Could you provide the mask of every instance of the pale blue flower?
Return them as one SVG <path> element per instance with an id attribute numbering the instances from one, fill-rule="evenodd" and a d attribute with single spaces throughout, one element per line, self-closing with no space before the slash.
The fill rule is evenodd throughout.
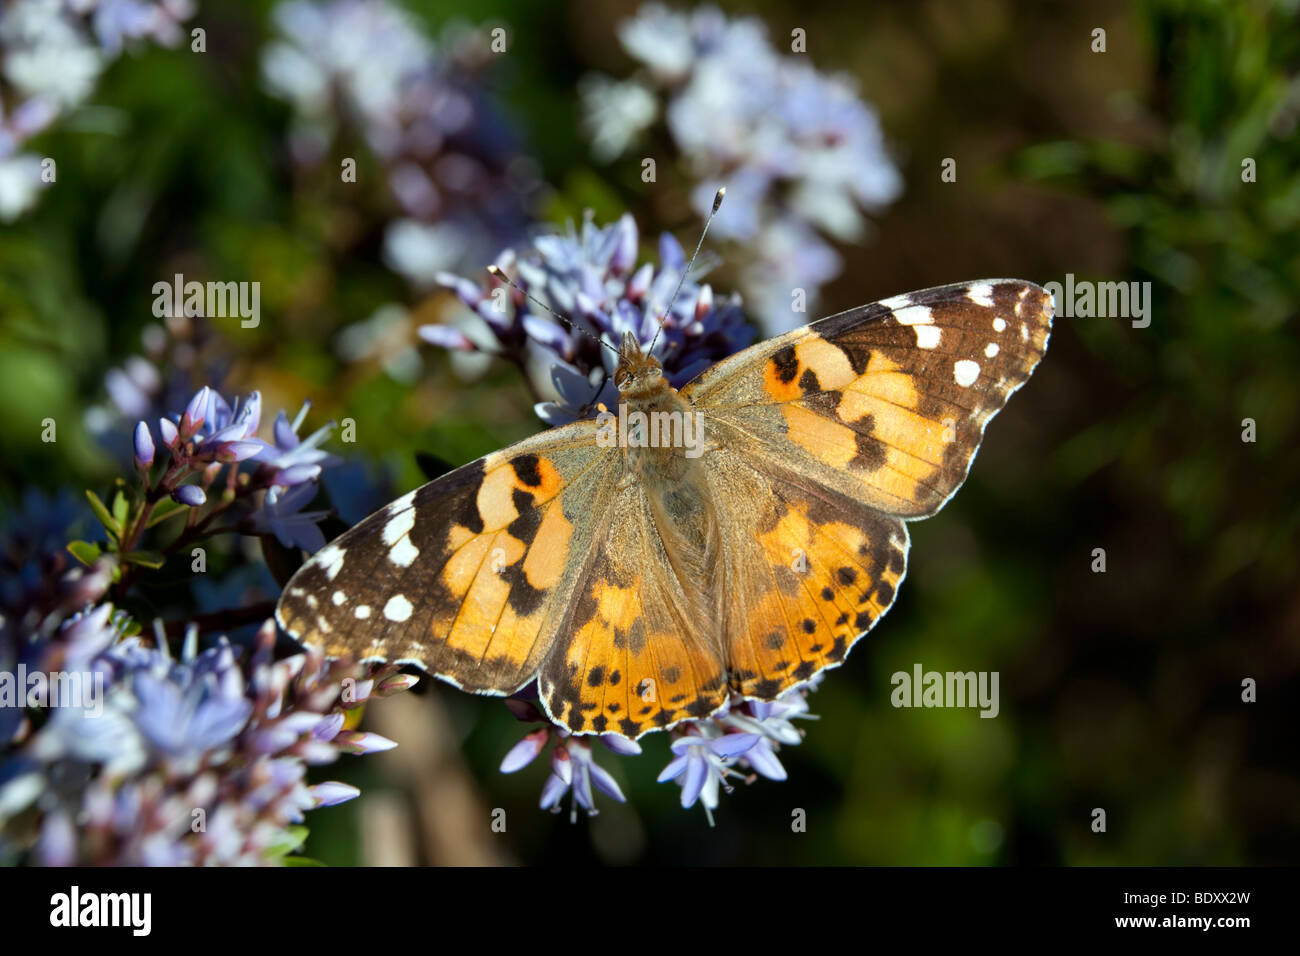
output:
<path id="1" fill-rule="evenodd" d="M 681 245 L 669 233 L 660 237 L 658 263 L 639 263 L 639 231 L 630 214 L 603 228 L 586 219 L 580 231 L 541 236 L 522 251 L 506 250 L 495 260 L 501 271 L 542 305 L 493 279 L 485 286 L 447 273 L 438 279 L 472 309 L 495 342 L 486 349 L 465 332 L 430 325 L 420 329 L 424 340 L 445 347 L 510 355 L 526 370 L 538 401 L 535 411 L 552 426 L 595 414 L 598 402 L 613 406 L 618 396 L 612 381 L 615 358 L 597 339 L 616 350 L 625 332 L 630 332 L 661 361 L 668 383 L 680 388 L 706 368 L 751 343 L 754 334 L 735 295 L 715 298 L 711 287 L 683 274 L 687 264 Z M 579 332 L 556 320 L 547 307 L 570 321 Z"/>
<path id="2" fill-rule="evenodd" d="M 842 263 L 826 240 L 855 243 L 865 237 L 868 217 L 895 201 L 903 185 L 874 110 L 860 98 L 849 77 L 818 72 L 806 54 L 786 54 L 773 47 L 763 23 L 754 17 L 729 17 L 710 5 L 682 13 L 651 2 L 618 27 L 623 48 L 643 66 L 636 76 L 624 83 L 597 77 L 583 81 L 584 108 L 597 157 L 605 160 L 632 149 L 640 131 L 661 117 L 694 184 L 690 197 L 699 215 L 707 215 L 718 187 L 727 187 L 727 198 L 713 224 L 718 237 L 732 240 L 727 253 L 741 263 L 745 298 L 771 335 L 808 322 L 822 286 L 841 271 Z M 634 114 L 621 122 L 609 116 L 617 102 L 636 103 Z M 654 92 L 653 107 L 641 98 L 644 91 Z M 791 307 L 802 299 L 804 312 Z"/>
<path id="3" fill-rule="evenodd" d="M 490 63 L 474 33 L 449 29 L 435 41 L 425 35 L 409 12 L 386 0 L 287 0 L 272 8 L 275 38 L 262 55 L 262 76 L 269 91 L 293 104 L 295 119 L 289 145 L 296 161 L 307 167 L 321 163 L 343 130 L 357 134 L 382 165 L 388 189 L 400 213 L 388 224 L 384 240 L 384 262 L 416 286 L 430 286 L 437 271 L 486 262 L 497 249 L 522 235 L 537 188 L 535 165 L 524 156 L 499 104 L 479 76 Z"/>
<path id="4" fill-rule="evenodd" d="M 252 516 L 254 530 L 260 534 L 273 534 L 285 548 L 300 548 L 312 554 L 325 545 L 325 540 L 317 522 L 329 513 L 325 511 L 301 511 L 304 507 L 314 499 L 319 487 L 314 483 L 305 483 L 283 490 L 277 485 L 267 490 L 262 507 Z"/>

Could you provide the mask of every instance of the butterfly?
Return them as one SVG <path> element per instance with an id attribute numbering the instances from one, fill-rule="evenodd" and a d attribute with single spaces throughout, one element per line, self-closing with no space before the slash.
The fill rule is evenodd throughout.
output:
<path id="1" fill-rule="evenodd" d="M 335 657 L 411 665 L 474 694 L 511 695 L 535 681 L 551 721 L 575 734 L 618 733 L 631 737 L 717 712 L 732 695 L 767 701 L 843 662 L 853 646 L 890 609 L 906 572 L 909 521 L 934 515 L 964 482 L 989 420 L 1027 380 L 1047 349 L 1054 306 L 1048 292 L 1030 282 L 1000 279 L 931 288 L 854 308 L 742 350 L 707 369 L 678 391 L 665 382 L 659 362 L 627 336 L 614 374 L 619 409 L 547 431 L 465 465 L 392 502 L 318 551 L 289 581 L 277 605 L 277 621 L 288 634 Z"/>

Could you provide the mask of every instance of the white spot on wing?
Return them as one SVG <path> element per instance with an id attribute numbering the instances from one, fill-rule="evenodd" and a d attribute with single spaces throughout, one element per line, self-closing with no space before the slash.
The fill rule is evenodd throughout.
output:
<path id="1" fill-rule="evenodd" d="M 359 605 L 354 610 L 354 615 L 357 619 L 362 620 L 368 619 L 371 613 L 371 609 L 369 605 Z"/>
<path id="2" fill-rule="evenodd" d="M 406 494 L 390 503 L 388 510 L 392 513 L 408 510 L 413 506 L 414 498 L 419 489 Z"/>
<path id="3" fill-rule="evenodd" d="M 332 581 L 340 571 L 345 557 L 345 552 L 335 544 L 329 544 L 318 552 L 314 559 L 319 565 L 328 580 Z"/>
<path id="4" fill-rule="evenodd" d="M 389 559 L 393 564 L 405 568 L 410 567 L 419 554 L 419 549 L 414 546 L 408 538 L 404 538 L 394 543 L 389 552 Z"/>
<path id="5" fill-rule="evenodd" d="M 991 307 L 995 304 L 992 296 L 993 290 L 992 286 L 987 283 L 978 283 L 971 286 L 968 290 L 966 297 L 977 304 L 987 307 Z"/>
<path id="6" fill-rule="evenodd" d="M 908 305 L 911 300 L 910 295 L 906 294 L 897 295 L 879 302 L 880 305 L 891 310 L 898 310 Z"/>
<path id="7" fill-rule="evenodd" d="M 1021 335 L 1022 341 L 1029 341 L 1030 336 L 1027 324 L 1022 323 L 1021 328 Z"/>
<path id="8" fill-rule="evenodd" d="M 995 357 L 999 351 L 999 346 L 995 343 L 988 343 L 984 353 L 986 357 L 991 358 Z"/>
<path id="9" fill-rule="evenodd" d="M 410 618 L 413 608 L 411 604 L 403 595 L 395 595 L 388 601 L 383 610 L 384 617 L 392 621 L 403 622 Z"/>
<path id="10" fill-rule="evenodd" d="M 928 325 L 933 324 L 933 317 L 931 311 L 927 306 L 908 306 L 894 310 L 893 315 L 900 324 L 909 326 Z"/>
<path id="11" fill-rule="evenodd" d="M 940 344 L 941 336 L 941 331 L 938 327 L 931 325 L 919 325 L 914 327 L 917 338 L 917 346 L 922 349 L 933 349 Z"/>
<path id="12" fill-rule="evenodd" d="M 1007 324 L 1004 318 L 1000 317 L 995 317 L 992 324 L 995 332 L 1000 333 L 1006 329 Z"/>
<path id="13" fill-rule="evenodd" d="M 408 509 L 393 516 L 383 527 L 382 538 L 385 545 L 391 546 L 409 534 L 413 527 L 415 518 L 415 509 Z"/>
<path id="14" fill-rule="evenodd" d="M 336 590 L 332 596 L 332 601 L 334 605 L 339 606 L 346 602 L 347 598 L 344 592 L 340 590 Z"/>
<path id="15" fill-rule="evenodd" d="M 968 387 L 976 381 L 980 372 L 980 366 L 974 361 L 967 359 L 962 359 L 954 363 L 954 377 L 957 384 L 962 387 Z"/>

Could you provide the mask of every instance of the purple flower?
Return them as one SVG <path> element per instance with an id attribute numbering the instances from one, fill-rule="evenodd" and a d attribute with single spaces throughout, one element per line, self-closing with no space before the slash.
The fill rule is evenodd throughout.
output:
<path id="1" fill-rule="evenodd" d="M 820 677 L 792 688 L 776 700 L 769 702 L 735 699 L 708 719 L 682 725 L 671 747 L 675 757 L 659 776 L 659 781 L 676 780 L 682 787 L 682 807 L 689 807 L 698 801 L 704 806 L 710 822 L 722 788 L 730 789 L 726 783 L 728 777 L 745 778 L 735 767 L 747 767 L 769 780 L 782 781 L 787 779 L 787 772 L 776 755 L 781 745 L 798 745 L 803 737 L 790 721 L 795 718 L 809 718 L 807 695 L 820 681 Z"/>
<path id="2" fill-rule="evenodd" d="M 252 516 L 254 530 L 260 534 L 273 534 L 282 545 L 288 548 L 301 548 L 310 554 L 325 546 L 325 539 L 317 524 L 319 520 L 327 515 L 326 511 L 301 511 L 315 497 L 319 489 L 315 483 L 304 483 L 283 491 L 280 486 L 273 486 L 267 491 L 261 507 Z"/>
<path id="3" fill-rule="evenodd" d="M 552 809 L 558 812 L 558 803 L 567 791 L 572 790 L 571 819 L 575 819 L 579 806 L 590 815 L 596 815 L 593 787 L 619 802 L 625 802 L 625 797 L 612 776 L 594 761 L 591 747 L 580 738 L 571 738 L 556 745 L 552 755 L 552 773 L 544 786 L 540 803 L 541 809 Z"/>
<path id="4" fill-rule="evenodd" d="M 132 679 L 132 691 L 138 704 L 132 719 L 149 744 L 176 760 L 197 759 L 206 751 L 215 750 L 229 743 L 243 728 L 252 710 L 252 703 L 242 695 L 242 687 L 237 687 L 237 693 L 222 693 L 221 683 L 210 673 L 204 673 L 198 661 L 194 667 L 173 667 L 161 674 L 149 671 L 136 672 Z M 215 649 L 206 653 L 211 654 L 220 652 Z"/>
<path id="5" fill-rule="evenodd" d="M 702 725 L 698 732 L 690 733 L 675 740 L 670 747 L 676 756 L 659 775 L 658 781 L 676 780 L 682 787 L 681 806 L 688 809 L 699 800 L 705 808 L 710 824 L 714 823 L 711 811 L 717 807 L 720 787 L 725 787 L 727 776 L 741 776 L 731 767 L 735 760 L 753 748 L 761 738 L 754 734 L 734 733 L 706 736 L 710 731 L 717 733 L 716 729 Z"/>
<path id="6" fill-rule="evenodd" d="M 580 232 L 540 237 L 519 253 L 509 249 L 496 257 L 499 270 L 544 306 L 493 279 L 489 288 L 446 273 L 438 278 L 473 311 L 476 329 L 451 332 L 440 326 L 424 327 L 420 336 L 436 345 L 512 356 L 527 372 L 535 394 L 542 398 L 534 410 L 552 426 L 595 414 L 597 403 L 614 404 L 618 395 L 611 379 L 615 361 L 609 350 L 598 345 L 597 338 L 616 349 L 626 331 L 632 332 L 645 349 L 657 338 L 654 349 L 672 386 L 679 387 L 716 362 L 748 345 L 753 337 L 736 296 L 716 299 L 711 288 L 683 275 L 686 260 L 679 242 L 666 233 L 659 241 L 659 264 L 638 264 L 639 234 L 633 217 L 626 215 L 605 228 L 585 220 Z M 570 320 L 580 333 L 557 321 L 545 307 Z M 663 316 L 680 281 L 681 287 L 670 314 Z"/>
<path id="7" fill-rule="evenodd" d="M 819 288 L 841 271 L 842 263 L 822 236 L 845 242 L 859 241 L 866 232 L 866 215 L 889 205 L 901 192 L 901 177 L 889 156 L 875 112 L 859 98 L 849 78 L 817 72 L 804 54 L 784 56 L 770 44 L 764 25 L 754 17 L 729 18 L 712 6 L 681 13 L 651 2 L 618 27 L 622 46 L 643 68 L 626 83 L 590 76 L 581 84 L 586 121 L 598 159 L 610 159 L 629 150 L 660 115 L 684 163 L 696 180 L 691 199 L 700 214 L 707 212 L 718 186 L 727 186 L 728 199 L 715 220 L 717 235 L 734 240 L 733 251 L 742 264 L 746 299 L 772 335 L 809 320 L 792 308 L 794 290 L 804 289 L 807 309 L 813 307 Z M 816 238 L 810 253 L 800 257 L 796 239 Z M 795 255 L 777 255 L 784 248 Z"/>
<path id="8" fill-rule="evenodd" d="M 316 650 L 279 660 L 273 658 L 276 630 L 270 621 L 259 631 L 252 655 L 224 640 L 200 652 L 197 631 L 191 627 L 176 658 L 160 630 L 149 643 L 120 634 L 127 621 L 106 605 L 66 623 L 51 639 L 32 639 L 33 662 L 67 668 L 74 659 L 101 679 L 105 688 L 95 715 L 83 707 L 51 706 L 32 722 L 40 729 L 0 757 L 0 861 L 11 864 L 22 847 L 33 847 L 34 859 L 48 864 L 119 865 L 274 864 L 302 839 L 288 829 L 316 807 L 334 805 L 357 796 L 355 787 L 331 781 L 308 786 L 306 767 L 332 762 L 345 752 L 368 753 L 393 745 L 377 735 L 343 731 L 343 711 L 359 705 L 340 696 L 341 686 L 386 682 L 395 669 L 365 670 L 328 664 Z"/>
<path id="9" fill-rule="evenodd" d="M 121 369 L 112 369 L 105 375 L 105 387 L 114 403 L 125 416 L 143 416 L 150 408 L 150 399 L 161 387 L 160 375 L 155 366 L 139 356 L 130 356 Z"/>
<path id="10" fill-rule="evenodd" d="M 734 697 L 706 720 L 682 722 L 675 730 L 671 747 L 674 757 L 657 778 L 660 782 L 675 781 L 681 788 L 681 804 L 685 809 L 701 803 L 711 824 L 723 788 L 730 792 L 729 777 L 752 783 L 759 775 L 775 782 L 787 779 L 787 773 L 776 754 L 782 746 L 799 745 L 804 737 L 791 720 L 810 717 L 807 696 L 820 682 L 820 676 L 790 689 L 777 700 L 765 702 Z M 550 723 L 536 704 L 523 693 L 505 702 L 520 722 L 547 722 L 541 728 L 531 731 L 506 754 L 499 768 L 502 773 L 515 773 L 535 761 L 552 741 L 551 770 L 544 784 L 540 804 L 543 809 L 557 810 L 563 795 L 573 792 L 571 819 L 576 818 L 578 808 L 594 813 L 594 791 L 599 790 L 622 802 L 624 797 L 611 776 L 592 759 L 591 736 L 575 736 Z M 639 743 L 617 734 L 595 735 L 610 751 L 627 757 L 642 753 Z"/>
<path id="11" fill-rule="evenodd" d="M 360 137 L 383 167 L 389 192 L 400 213 L 385 230 L 384 257 L 390 267 L 417 286 L 430 285 L 436 272 L 481 262 L 523 233 L 536 189 L 535 165 L 521 155 L 516 138 L 480 75 L 493 60 L 477 31 L 450 28 L 436 41 L 427 38 L 403 8 L 382 0 L 332 0 L 323 4 L 291 0 L 277 4 L 271 14 L 278 35 L 262 55 L 262 74 L 268 90 L 292 103 L 296 117 L 289 147 L 298 163 L 309 168 L 323 160 L 341 129 Z"/>
<path id="12" fill-rule="evenodd" d="M 159 426 L 160 434 L 165 445 L 169 447 L 174 447 L 179 438 L 179 432 L 175 423 L 169 419 L 165 418 L 159 420 Z"/>
<path id="13" fill-rule="evenodd" d="M 364 733 L 352 731 L 342 731 L 333 739 L 337 746 L 345 752 L 357 754 L 366 754 L 387 751 L 397 746 L 396 742 L 375 733 Z"/>
<path id="14" fill-rule="evenodd" d="M 73 615 L 66 620 L 62 626 L 60 636 L 66 664 L 72 669 L 87 668 L 92 660 L 106 650 L 119 637 L 119 629 L 112 616 L 112 606 L 104 604 Z"/>
<path id="15" fill-rule="evenodd" d="M 143 421 L 139 421 L 136 426 L 133 437 L 134 455 L 137 466 L 141 468 L 147 468 L 153 463 L 155 452 L 155 446 L 148 425 Z"/>
<path id="16" fill-rule="evenodd" d="M 195 14 L 196 4 L 190 0 L 162 0 L 156 3 L 149 0 L 100 0 L 96 3 L 83 1 L 82 8 L 94 8 L 93 17 L 94 32 L 103 51 L 112 57 L 119 54 L 125 45 L 143 39 L 149 39 L 163 46 L 176 46 L 183 36 L 179 24 Z"/>
<path id="17" fill-rule="evenodd" d="M 340 459 L 320 449 L 320 445 L 327 439 L 335 426 L 333 422 L 324 425 L 305 439 L 299 439 L 297 434 L 310 408 L 310 402 L 305 402 L 291 424 L 283 410 L 278 414 L 273 427 L 273 444 L 263 444 L 253 458 L 277 472 L 273 483 L 287 487 L 316 479 L 323 468 L 338 464 Z"/>
<path id="18" fill-rule="evenodd" d="M 555 744 L 551 757 L 551 773 L 544 784 L 539 804 L 542 809 L 559 811 L 558 804 L 566 792 L 572 791 L 571 819 L 575 819 L 579 807 L 591 815 L 597 813 L 593 793 L 598 790 L 620 802 L 625 802 L 625 798 L 613 777 L 603 768 L 596 764 L 587 738 L 573 736 L 550 724 L 528 734 L 507 753 L 500 766 L 500 773 L 515 773 L 535 760 L 553 739 Z M 625 755 L 641 754 L 640 744 L 618 734 L 605 734 L 597 737 L 610 751 Z M 539 711 L 526 702 L 511 700 L 517 717 L 523 720 L 543 719 Z"/>
<path id="19" fill-rule="evenodd" d="M 202 488 L 196 485 L 182 485 L 172 492 L 173 499 L 182 504 L 192 507 L 202 506 L 206 501 L 206 495 Z"/>
<path id="20" fill-rule="evenodd" d="M 4 65 L 3 102 L 15 105 L 6 117 L 0 112 L 0 220 L 14 220 L 33 205 L 37 194 L 45 185 L 39 155 L 16 152 L 19 146 L 89 98 L 104 68 L 121 53 L 125 42 L 146 40 L 174 46 L 183 35 L 178 23 L 193 15 L 195 7 L 191 0 L 75 0 L 13 0 L 5 4 L 0 21 L 0 60 Z"/>
<path id="21" fill-rule="evenodd" d="M 163 443 L 187 469 L 173 476 L 178 482 L 202 470 L 202 485 L 182 484 L 170 491 L 174 500 L 191 507 L 201 506 L 208 500 L 204 489 L 213 485 L 223 464 L 233 467 L 244 461 L 258 462 L 257 482 L 252 490 L 267 489 L 258 506 L 243 516 L 254 534 L 272 534 L 286 547 L 299 547 L 313 553 L 325 544 L 317 524 L 328 512 L 302 510 L 316 497 L 321 469 L 339 464 L 342 460 L 320 449 L 335 425 L 328 423 L 303 440 L 296 435 L 311 406 L 305 403 L 292 423 L 282 409 L 273 423 L 271 443 L 256 435 L 261 426 L 262 401 L 257 390 L 232 406 L 213 388 L 205 386 L 191 396 L 181 414 L 160 419 L 159 425 Z M 135 429 L 136 456 L 153 448 L 148 428 L 142 421 Z"/>
<path id="22" fill-rule="evenodd" d="M 514 773 L 531 763 L 543 750 L 550 739 L 550 731 L 544 728 L 528 734 L 507 753 L 499 768 L 500 772 L 504 774 Z"/>
<path id="23" fill-rule="evenodd" d="M 255 436 L 260 425 L 261 407 L 260 392 L 253 391 L 242 404 L 237 400 L 233 409 L 216 390 L 205 386 L 195 394 L 180 419 L 180 430 L 183 436 L 193 436 L 196 440 L 193 453 L 195 458 L 225 462 L 241 462 L 260 455 L 268 446 Z"/>
<path id="24" fill-rule="evenodd" d="M 317 807 L 327 807 L 337 805 L 355 798 L 360 795 L 360 790 L 353 786 L 339 782 L 327 782 L 310 787 L 310 791 Z"/>

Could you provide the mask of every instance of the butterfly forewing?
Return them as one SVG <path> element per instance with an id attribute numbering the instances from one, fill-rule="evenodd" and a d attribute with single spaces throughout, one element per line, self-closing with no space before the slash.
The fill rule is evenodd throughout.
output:
<path id="1" fill-rule="evenodd" d="M 542 434 L 453 471 L 381 509 L 322 549 L 289 582 L 276 610 L 279 623 L 291 635 L 334 656 L 412 663 L 469 691 L 506 695 L 531 681 L 555 637 L 555 617 L 562 615 L 577 573 L 568 557 L 593 539 L 592 523 L 613 491 L 618 462 L 614 450 L 596 445 L 593 422 L 580 422 Z"/>
<path id="2" fill-rule="evenodd" d="M 682 393 L 707 413 L 722 441 L 750 446 L 754 456 L 788 466 L 796 462 L 809 478 L 889 514 L 915 519 L 935 513 L 965 479 L 987 422 L 1026 380 L 1046 350 L 1052 315 L 1050 295 L 1036 285 L 1017 280 L 987 280 L 902 295 L 826 318 L 723 361 L 687 386 Z"/>

